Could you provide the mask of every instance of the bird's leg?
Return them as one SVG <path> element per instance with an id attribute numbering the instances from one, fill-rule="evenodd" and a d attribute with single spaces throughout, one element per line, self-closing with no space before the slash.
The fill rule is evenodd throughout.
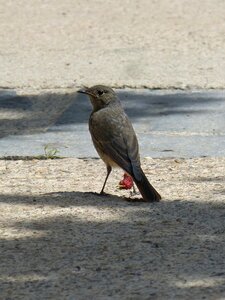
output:
<path id="1" fill-rule="evenodd" d="M 133 194 L 136 194 L 137 193 L 134 185 L 133 186 Z"/>
<path id="2" fill-rule="evenodd" d="M 102 189 L 100 193 L 100 195 L 103 195 L 104 193 L 104 189 L 108 178 L 112 170 L 112 167 L 108 165 L 107 166 L 107 174 L 103 185 Z"/>
<path id="3" fill-rule="evenodd" d="M 138 194 L 138 193 L 135 188 L 135 185 L 133 185 L 132 189 L 134 190 L 130 191 L 130 195 L 133 196 Z"/>

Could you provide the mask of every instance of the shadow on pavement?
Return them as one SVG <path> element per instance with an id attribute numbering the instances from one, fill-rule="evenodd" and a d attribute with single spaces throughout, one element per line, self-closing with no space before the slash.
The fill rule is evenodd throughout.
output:
<path id="1" fill-rule="evenodd" d="M 102 197 L 79 192 L 54 193 L 30 197 L 21 195 L 10 196 L 1 194 L 1 202 L 15 204 L 23 203 L 42 209 L 42 215 L 23 222 L 10 222 L 11 229 L 17 232 L 24 230 L 33 234 L 19 238 L 0 238 L 1 258 L 0 262 L 1 276 L 1 293 L 2 297 L 13 290 L 18 299 L 63 299 L 86 297 L 106 298 L 108 297 L 124 299 L 132 298 L 139 299 L 169 299 L 173 294 L 173 299 L 184 299 L 185 295 L 191 295 L 194 299 L 215 297 L 224 295 L 225 289 L 225 206 L 220 204 L 185 201 L 162 202 L 157 204 L 145 204 L 129 203 L 116 196 Z M 45 207 L 51 205 L 54 212 L 49 215 L 45 215 Z M 75 206 L 77 211 L 72 211 Z"/>
<path id="2" fill-rule="evenodd" d="M 149 117 L 156 117 L 172 115 L 202 114 L 209 111 L 212 104 L 215 114 L 215 107 L 219 110 L 220 104 L 224 104 L 225 94 L 221 92 L 216 97 L 214 92 L 191 93 L 190 91 L 179 93 L 172 93 L 168 90 L 168 94 L 164 93 L 160 94 L 153 91 L 141 94 L 141 93 L 125 91 L 117 91 L 128 116 L 134 120 Z M 58 125 L 80 123 L 87 122 L 91 109 L 88 99 L 88 97 L 79 95 L 76 102 L 71 103 L 70 107 L 64 112 L 56 124 Z"/>
<path id="3" fill-rule="evenodd" d="M 83 95 L 79 95 L 75 92 L 67 93 L 47 93 L 35 95 L 18 96 L 12 91 L 7 93 L 0 89 L 0 137 L 17 134 L 29 134 L 46 131 L 50 127 L 54 125 L 58 126 L 61 125 L 87 123 L 91 110 L 91 106 L 87 97 Z M 193 114 L 210 114 L 215 120 L 210 122 L 218 122 L 218 117 L 222 119 L 222 112 L 221 110 L 224 106 L 225 93 L 221 92 L 198 92 L 194 93 L 188 92 L 161 93 L 153 91 L 143 91 L 143 93 L 133 92 L 129 91 L 118 91 L 118 94 L 128 115 L 135 121 L 150 117 L 153 118 L 160 118 L 162 120 L 167 120 L 169 116 L 174 115 L 189 116 Z"/>
<path id="4" fill-rule="evenodd" d="M 76 97 L 76 93 L 68 93 L 62 94 L 58 93 L 48 93 L 36 95 L 19 96 L 12 94 L 5 94 L 0 92 L 0 138 L 9 135 L 25 134 L 29 134 L 41 132 L 45 132 L 49 127 L 55 124 L 55 123 L 61 115 L 68 107 Z"/>

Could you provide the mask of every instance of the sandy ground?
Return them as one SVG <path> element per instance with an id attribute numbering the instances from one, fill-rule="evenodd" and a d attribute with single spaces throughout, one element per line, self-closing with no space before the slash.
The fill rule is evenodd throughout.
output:
<path id="1" fill-rule="evenodd" d="M 144 158 L 143 167 L 154 186 L 159 190 L 163 197 L 161 203 L 154 204 L 137 201 L 127 201 L 130 192 L 118 190 L 117 185 L 122 175 L 121 171 L 114 171 L 109 179 L 106 191 L 111 195 L 102 197 L 92 193 L 100 190 L 105 174 L 105 167 L 99 159 L 20 160 L 14 161 L 0 160 L 0 177 L 1 207 L 0 214 L 1 258 L 0 263 L 1 299 L 149 299 L 225 299 L 225 189 L 224 185 L 225 177 L 224 173 L 225 158 L 173 159 L 158 159 Z"/>
<path id="2" fill-rule="evenodd" d="M 78 87 L 84 85 L 104 84 L 116 87 L 147 88 L 224 88 L 225 49 L 225 0 L 131 0 L 110 0 L 106 1 L 100 0 L 37 0 L 33 1 L 23 0 L 0 0 L 0 87 L 15 89 L 38 89 L 42 90 L 49 89 Z"/>

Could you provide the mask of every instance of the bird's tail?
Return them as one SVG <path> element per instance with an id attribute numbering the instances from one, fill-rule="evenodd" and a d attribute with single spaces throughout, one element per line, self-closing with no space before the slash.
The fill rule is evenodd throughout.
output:
<path id="1" fill-rule="evenodd" d="M 144 200 L 148 202 L 153 202 L 160 201 L 161 197 L 160 195 L 150 183 L 142 170 L 141 171 L 141 180 L 136 180 L 134 177 L 134 180 Z"/>

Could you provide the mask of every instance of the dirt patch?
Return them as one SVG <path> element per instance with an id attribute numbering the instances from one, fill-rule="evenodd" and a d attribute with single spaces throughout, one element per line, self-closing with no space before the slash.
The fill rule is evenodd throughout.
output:
<path id="1" fill-rule="evenodd" d="M 118 185 L 123 173 L 119 170 L 112 172 L 105 191 L 111 195 L 101 197 L 94 193 L 99 192 L 103 183 L 106 171 L 103 163 L 97 159 L 23 160 L 0 160 L 0 190 L 1 194 L 0 227 L 1 239 L 0 282 L 2 299 L 96 299 L 191 299 L 221 299 L 225 294 L 225 185 L 225 158 L 175 159 L 155 159 L 145 158 L 143 162 L 143 168 L 151 182 L 164 197 L 160 203 L 148 203 L 128 201 L 125 197 L 129 197 L 129 191 L 119 190 Z"/>

